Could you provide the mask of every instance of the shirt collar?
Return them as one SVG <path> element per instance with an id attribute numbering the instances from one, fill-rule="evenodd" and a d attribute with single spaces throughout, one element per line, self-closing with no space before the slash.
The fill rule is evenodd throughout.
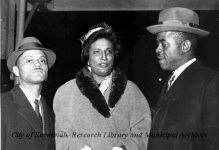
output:
<path id="1" fill-rule="evenodd" d="M 174 71 L 173 70 L 173 74 L 177 77 L 176 78 L 189 66 L 196 61 L 196 58 L 194 58 L 190 60 L 182 65 Z"/>
<path id="2" fill-rule="evenodd" d="M 104 80 L 100 83 L 99 90 L 101 91 L 102 95 L 105 95 L 105 92 L 108 88 L 111 82 L 112 78 L 112 73 L 111 71 L 110 75 L 106 76 Z M 89 66 L 87 67 L 90 72 L 92 72 L 91 67 Z"/>
<path id="3" fill-rule="evenodd" d="M 23 86 L 19 85 L 19 86 L 24 93 L 27 98 L 31 103 L 32 105 L 34 103 L 35 99 L 39 100 L 40 102 L 41 95 L 38 97 L 35 96 L 29 91 L 25 88 Z"/>
<path id="4" fill-rule="evenodd" d="M 100 92 L 101 90 L 102 95 L 106 94 L 105 93 L 105 92 L 109 86 L 111 82 L 112 78 L 112 71 L 111 74 L 105 77 L 105 78 L 101 83 L 99 87 Z"/>

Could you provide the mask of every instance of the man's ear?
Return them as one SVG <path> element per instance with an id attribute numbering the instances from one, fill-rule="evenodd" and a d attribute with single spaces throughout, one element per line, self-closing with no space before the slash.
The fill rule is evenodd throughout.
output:
<path id="1" fill-rule="evenodd" d="M 19 74 L 19 70 L 17 66 L 13 66 L 13 74 L 14 72 L 15 76 L 19 77 L 17 76 L 21 76 Z"/>
<path id="2" fill-rule="evenodd" d="M 181 47 L 183 52 L 187 52 L 191 50 L 191 41 L 187 40 L 186 40 L 182 42 Z"/>

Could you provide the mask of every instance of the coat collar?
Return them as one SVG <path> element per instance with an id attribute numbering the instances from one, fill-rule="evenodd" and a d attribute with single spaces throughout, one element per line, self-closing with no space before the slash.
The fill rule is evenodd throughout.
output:
<path id="1" fill-rule="evenodd" d="M 14 100 L 14 102 L 18 107 L 17 113 L 23 117 L 30 125 L 31 126 L 32 126 L 35 131 L 35 132 L 39 132 L 42 133 L 42 131 L 40 127 L 39 120 L 36 115 L 31 105 L 28 101 L 25 95 L 22 91 L 18 85 L 16 85 L 12 90 L 11 92 Z M 42 96 L 41 98 L 43 105 L 44 123 L 45 133 L 49 133 L 49 117 L 47 111 L 47 105 L 45 104 L 45 100 Z M 45 144 L 44 138 L 39 138 L 42 144 Z M 46 143 L 48 143 L 47 145 L 47 147 L 49 143 L 48 140 Z"/>
<path id="2" fill-rule="evenodd" d="M 76 76 L 76 83 L 78 87 L 82 94 L 86 96 L 90 101 L 93 107 L 101 114 L 106 118 L 110 117 L 110 108 L 114 108 L 116 104 L 119 100 L 123 94 L 126 87 L 127 82 L 127 78 L 126 77 L 118 68 L 114 68 L 112 76 L 112 80 L 111 89 L 109 97 L 108 104 L 107 104 L 105 99 L 103 95 L 101 93 L 96 82 L 92 76 L 92 75 L 88 69 L 86 68 L 88 67 L 84 67 Z"/>
<path id="3" fill-rule="evenodd" d="M 195 60 L 197 61 L 195 62 L 186 68 L 180 75 L 176 80 L 169 90 L 170 91 L 166 91 L 167 87 L 167 83 L 170 77 L 167 80 L 164 84 L 163 88 L 162 89 L 158 103 L 157 107 L 162 107 L 161 104 L 163 104 L 169 101 L 170 97 L 172 96 L 176 97 L 177 93 L 181 93 L 186 92 L 183 90 L 189 89 L 186 86 L 193 83 L 193 79 L 197 73 L 197 69 L 198 70 L 203 66 L 199 60 Z"/>
<path id="4" fill-rule="evenodd" d="M 39 121 L 31 105 L 25 95 L 22 91 L 18 85 L 17 85 L 13 88 L 12 93 L 12 94 L 14 98 L 14 102 L 19 106 L 18 113 L 19 114 L 33 127 L 36 131 L 41 132 Z"/>

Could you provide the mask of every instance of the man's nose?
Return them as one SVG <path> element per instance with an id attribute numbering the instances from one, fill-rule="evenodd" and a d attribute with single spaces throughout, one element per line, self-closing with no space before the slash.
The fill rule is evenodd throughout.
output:
<path id="1" fill-rule="evenodd" d="M 101 57 L 101 59 L 106 60 L 107 59 L 107 55 L 105 51 L 103 51 Z"/>
<path id="2" fill-rule="evenodd" d="M 157 53 L 161 52 L 162 48 L 161 49 L 161 44 L 159 44 L 156 49 L 155 52 Z"/>
<path id="3" fill-rule="evenodd" d="M 34 63 L 34 67 L 39 67 L 41 64 L 39 60 L 36 60 Z"/>

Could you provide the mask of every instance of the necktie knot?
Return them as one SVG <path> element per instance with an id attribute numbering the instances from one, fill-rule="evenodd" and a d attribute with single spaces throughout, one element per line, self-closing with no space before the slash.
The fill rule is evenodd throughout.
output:
<path id="1" fill-rule="evenodd" d="M 173 74 L 172 75 L 169 80 L 168 82 L 168 86 L 167 91 L 169 90 L 172 85 L 174 81 L 176 76 Z"/>
<path id="2" fill-rule="evenodd" d="M 34 103 L 36 103 L 34 104 L 39 106 L 39 100 L 35 99 Z"/>

